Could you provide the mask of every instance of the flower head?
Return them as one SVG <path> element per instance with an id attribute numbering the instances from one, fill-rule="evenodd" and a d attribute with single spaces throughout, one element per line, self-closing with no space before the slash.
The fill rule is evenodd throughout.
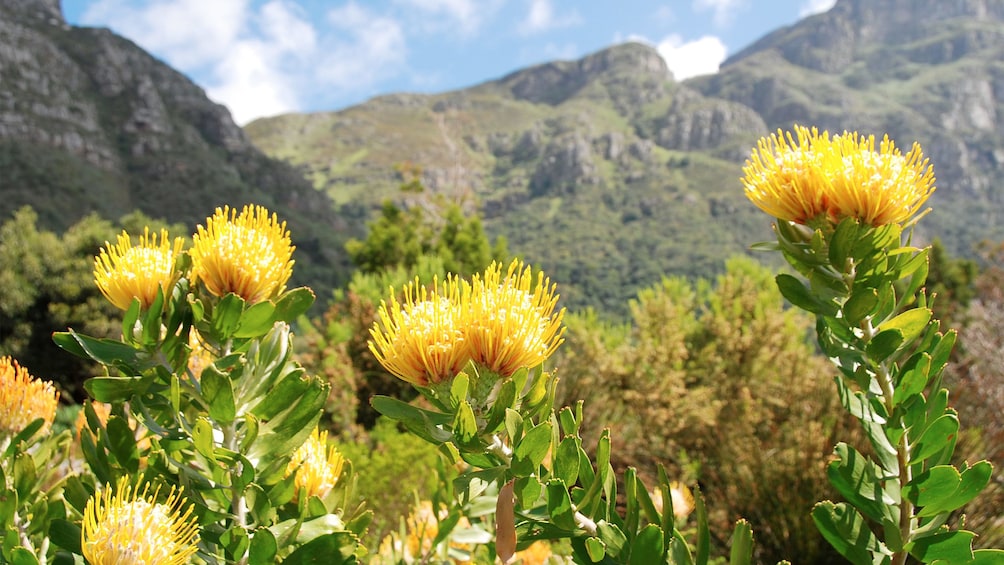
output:
<path id="1" fill-rule="evenodd" d="M 312 496 L 324 497 L 334 488 L 341 474 L 345 459 L 335 446 L 328 446 L 327 441 L 328 431 L 320 432 L 315 428 L 304 444 L 294 452 L 293 456 L 287 467 L 286 475 L 295 473 L 294 482 L 298 492 L 304 488 L 308 498 Z"/>
<path id="2" fill-rule="evenodd" d="M 270 298 L 283 290 L 292 273 L 292 253 L 294 249 L 285 222 L 280 223 L 274 212 L 270 217 L 267 210 L 260 206 L 245 206 L 240 214 L 226 206 L 222 209 L 217 208 L 214 215 L 207 219 L 206 226 L 198 226 L 197 233 L 193 235 L 193 246 L 191 250 L 193 279 L 201 281 L 212 294 L 221 297 L 234 292 L 249 303 L 256 303 Z"/>
<path id="3" fill-rule="evenodd" d="M 561 342 L 564 329 L 561 323 L 564 311 L 554 312 L 558 297 L 550 280 L 540 272 L 534 285 L 529 266 L 524 267 L 522 261 L 515 260 L 509 266 L 503 279 L 500 264 L 494 263 L 481 275 L 476 275 L 470 284 L 465 286 L 461 304 L 464 332 L 470 347 L 473 360 L 502 376 L 510 376 L 521 368 L 537 366 L 552 354 Z"/>
<path id="4" fill-rule="evenodd" d="M 835 222 L 849 216 L 871 226 L 906 223 L 916 216 L 927 199 L 935 189 L 933 171 L 916 143 L 905 156 L 886 135 L 876 152 L 874 136 L 865 137 L 853 132 L 834 136 L 801 126 L 795 126 L 794 135 L 780 131 L 760 140 L 744 167 L 743 185 L 748 198 L 765 212 L 781 220 L 803 224 L 818 219 Z"/>
<path id="5" fill-rule="evenodd" d="M 9 356 L 2 356 L 0 360 L 0 436 L 17 434 L 39 417 L 44 420 L 42 431 L 48 430 L 54 419 L 60 393 L 54 389 L 51 383 L 34 379 L 27 370 Z"/>
<path id="6" fill-rule="evenodd" d="M 676 520 L 684 520 L 695 509 L 695 501 L 693 495 L 687 486 L 676 481 L 670 482 L 670 494 L 673 507 L 673 512 Z M 661 513 L 663 508 L 662 490 L 657 487 L 652 494 L 652 501 L 657 511 Z"/>
<path id="7" fill-rule="evenodd" d="M 436 278 L 431 292 L 416 280 L 404 288 L 404 304 L 399 304 L 392 290 L 389 305 L 382 300 L 378 310 L 378 318 L 371 329 L 370 349 L 379 362 L 391 373 L 412 384 L 423 386 L 453 378 L 470 359 L 470 350 L 461 325 L 461 315 L 458 309 L 459 295 L 459 281 L 451 277 L 442 286 Z"/>
<path id="8" fill-rule="evenodd" d="M 172 488 L 165 502 L 156 502 L 160 488 L 148 495 L 148 484 L 140 491 L 129 485 L 124 476 L 118 483 L 114 494 L 108 488 L 89 499 L 84 510 L 82 530 L 82 553 L 91 565 L 180 565 L 188 562 L 197 549 L 198 526 L 192 515 L 193 505 L 182 512 L 183 498 Z"/>
<path id="9" fill-rule="evenodd" d="M 139 238 L 139 245 L 134 247 L 128 234 L 124 231 L 118 236 L 116 244 L 107 243 L 95 259 L 94 276 L 97 286 L 112 304 L 123 310 L 128 309 L 134 298 L 138 298 L 143 309 L 148 308 L 156 298 L 159 289 L 166 295 L 179 276 L 175 269 L 175 260 L 181 251 L 183 243 L 181 238 L 169 240 L 167 230 L 161 230 L 158 238 L 158 233 L 151 234 L 147 227 Z"/>

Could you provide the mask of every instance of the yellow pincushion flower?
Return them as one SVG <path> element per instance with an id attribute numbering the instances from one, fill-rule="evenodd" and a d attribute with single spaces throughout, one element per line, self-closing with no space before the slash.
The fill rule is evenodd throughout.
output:
<path id="1" fill-rule="evenodd" d="M 214 215 L 207 219 L 206 227 L 198 226 L 191 251 L 193 280 L 202 282 L 212 294 L 221 297 L 233 292 L 249 303 L 256 303 L 270 298 L 283 290 L 292 273 L 292 253 L 294 249 L 285 222 L 280 223 L 274 212 L 270 217 L 267 210 L 260 206 L 245 206 L 240 214 L 226 206 L 222 209 L 217 208 Z"/>
<path id="2" fill-rule="evenodd" d="M 849 216 L 869 225 L 904 224 L 916 216 L 927 199 L 935 189 L 933 171 L 916 143 L 904 157 L 886 135 L 876 152 L 874 136 L 865 137 L 853 132 L 831 137 L 827 132 L 819 133 L 817 129 L 795 126 L 794 135 L 780 131 L 761 139 L 743 168 L 744 176 L 742 180 L 747 197 L 765 212 L 781 220 L 804 224 L 813 220 L 838 221 Z"/>
<path id="3" fill-rule="evenodd" d="M 459 281 L 451 277 L 442 286 L 436 279 L 431 292 L 416 280 L 404 289 L 404 304 L 399 304 L 392 290 L 389 305 L 382 300 L 378 312 L 378 319 L 370 330 L 371 336 L 369 347 L 376 358 L 389 372 L 412 384 L 424 386 L 453 378 L 470 361 L 470 349 L 462 331 L 461 314 L 458 309 L 459 295 Z"/>
<path id="4" fill-rule="evenodd" d="M 509 266 L 503 279 L 500 264 L 494 263 L 481 275 L 476 275 L 471 283 L 465 287 L 461 303 L 465 336 L 470 345 L 472 359 L 502 376 L 510 376 L 521 368 L 537 366 L 553 353 L 563 340 L 564 328 L 561 323 L 565 311 L 554 312 L 558 297 L 555 293 L 556 286 L 540 272 L 534 286 L 530 266 L 525 267 L 521 261 L 515 260 Z"/>
<path id="5" fill-rule="evenodd" d="M 924 203 L 935 190 L 933 168 L 923 156 L 920 146 L 916 142 L 904 157 L 895 145 L 886 135 L 875 152 L 875 136 L 859 137 L 856 132 L 833 137 L 834 155 L 831 159 L 835 162 L 837 155 L 841 158 L 842 174 L 835 175 L 832 188 L 831 214 L 837 218 L 853 217 L 868 225 L 904 224 L 919 213 Z"/>
<path id="6" fill-rule="evenodd" d="M 298 492 L 304 488 L 308 498 L 312 496 L 324 497 L 334 488 L 341 474 L 345 459 L 335 446 L 327 444 L 328 431 L 320 432 L 316 427 L 304 444 L 294 452 L 293 456 L 287 467 L 286 476 L 295 472 L 294 482 Z"/>
<path id="7" fill-rule="evenodd" d="M 128 234 L 124 231 L 118 236 L 116 244 L 107 243 L 95 259 L 94 276 L 97 286 L 110 302 L 120 309 L 127 310 L 134 298 L 138 298 L 143 309 L 148 308 L 156 298 L 159 288 L 167 296 L 178 277 L 175 267 L 175 260 L 182 250 L 183 241 L 180 237 L 170 241 L 166 230 L 161 230 L 158 242 L 158 233 L 150 234 L 148 227 L 139 238 L 139 245 L 134 247 Z"/>
<path id="8" fill-rule="evenodd" d="M 197 549 L 198 526 L 192 514 L 193 505 L 182 511 L 184 500 L 173 487 L 164 503 L 156 503 L 159 487 L 149 496 L 147 484 L 140 492 L 129 485 L 124 476 L 118 483 L 114 494 L 108 488 L 89 499 L 84 509 L 81 546 L 83 555 L 91 565 L 180 565 L 188 562 Z"/>
<path id="9" fill-rule="evenodd" d="M 6 435 L 11 436 L 20 432 L 32 422 L 39 418 L 44 420 L 42 431 L 48 430 L 54 419 L 59 398 L 59 394 L 50 383 L 33 378 L 28 371 L 15 360 L 8 356 L 2 356 L 0 360 L 0 437 Z"/>

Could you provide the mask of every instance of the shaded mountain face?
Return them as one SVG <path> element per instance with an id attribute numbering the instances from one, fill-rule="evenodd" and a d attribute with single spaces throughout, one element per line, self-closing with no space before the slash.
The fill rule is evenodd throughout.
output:
<path id="1" fill-rule="evenodd" d="M 309 281 L 328 286 L 344 279 L 345 271 L 331 268 L 342 261 L 340 232 L 346 227 L 335 215 L 329 197 L 315 190 L 293 167 L 263 155 L 233 121 L 227 109 L 209 100 L 201 88 L 129 41 L 107 30 L 67 26 L 57 0 L 6 0 L 0 4 L 0 190 L 0 218 L 7 218 L 22 205 L 34 206 L 45 228 L 64 229 L 91 211 L 113 220 L 137 208 L 153 217 L 194 226 L 224 204 L 239 208 L 248 203 L 263 204 L 288 221 Z"/>

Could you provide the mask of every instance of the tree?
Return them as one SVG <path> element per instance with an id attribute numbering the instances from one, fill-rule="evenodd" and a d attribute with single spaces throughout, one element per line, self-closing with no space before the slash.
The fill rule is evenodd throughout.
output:
<path id="1" fill-rule="evenodd" d="M 4 289 L 0 296 L 0 351 L 12 356 L 34 373 L 56 383 L 65 397 L 82 400 L 82 382 L 100 371 L 97 365 L 63 353 L 51 340 L 51 333 L 69 328 L 98 337 L 113 337 L 121 332 L 121 313 L 102 297 L 93 280 L 94 257 L 105 242 L 114 239 L 119 230 L 111 223 L 93 214 L 86 216 L 61 235 L 38 228 L 38 215 L 29 207 L 23 207 L 0 226 L 0 286 Z M 122 218 L 121 223 L 133 233 L 142 232 L 141 226 L 148 225 L 158 230 L 166 225 L 136 212 Z M 174 233 L 183 233 L 178 226 L 173 226 Z"/>

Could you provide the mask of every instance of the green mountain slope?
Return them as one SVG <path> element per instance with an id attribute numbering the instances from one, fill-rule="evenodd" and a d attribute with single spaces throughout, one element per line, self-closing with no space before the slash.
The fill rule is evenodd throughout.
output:
<path id="1" fill-rule="evenodd" d="M 739 187 L 737 157 L 766 127 L 753 111 L 733 102 L 710 99 L 684 85 L 676 84 L 656 51 L 639 44 L 624 44 L 574 62 L 558 62 L 535 67 L 465 90 L 436 95 L 391 95 L 339 112 L 286 116 L 256 121 L 245 129 L 265 152 L 302 167 L 316 187 L 330 194 L 343 208 L 358 215 L 388 196 L 410 202 L 416 197 L 397 193 L 396 166 L 407 162 L 421 167 L 424 185 L 466 203 L 476 202 L 486 217 L 486 228 L 494 235 L 505 235 L 514 251 L 539 264 L 563 284 L 563 295 L 571 306 L 591 305 L 621 311 L 640 285 L 651 284 L 667 273 L 710 275 L 718 270 L 726 256 L 744 251 L 751 239 L 768 237 L 767 225 L 743 200 Z"/>
<path id="2" fill-rule="evenodd" d="M 1004 83 L 1004 8 L 998 0 L 945 3 L 932 0 L 841 0 L 829 11 L 772 33 L 729 60 L 718 74 L 677 83 L 653 48 L 637 44 L 619 45 L 578 60 L 543 64 L 470 88 L 436 95 L 390 94 L 342 111 L 283 116 L 255 121 L 245 131 L 264 152 L 300 167 L 317 188 L 329 194 L 347 218 L 362 219 L 385 197 L 412 204 L 416 197 L 397 193 L 397 164 L 417 165 L 428 188 L 482 208 L 490 234 L 507 236 L 511 248 L 544 267 L 563 283 L 563 294 L 570 306 L 592 305 L 619 312 L 635 291 L 665 274 L 708 275 L 717 272 L 726 256 L 744 252 L 751 242 L 769 238 L 768 223 L 741 195 L 741 165 L 758 137 L 797 122 L 838 132 L 847 129 L 880 136 L 886 131 L 906 149 L 916 139 L 936 166 L 939 189 L 930 203 L 936 208 L 917 233 L 921 241 L 940 236 L 954 253 L 971 254 L 974 244 L 984 239 L 1004 240 L 999 179 L 1004 147 L 999 121 Z"/>

